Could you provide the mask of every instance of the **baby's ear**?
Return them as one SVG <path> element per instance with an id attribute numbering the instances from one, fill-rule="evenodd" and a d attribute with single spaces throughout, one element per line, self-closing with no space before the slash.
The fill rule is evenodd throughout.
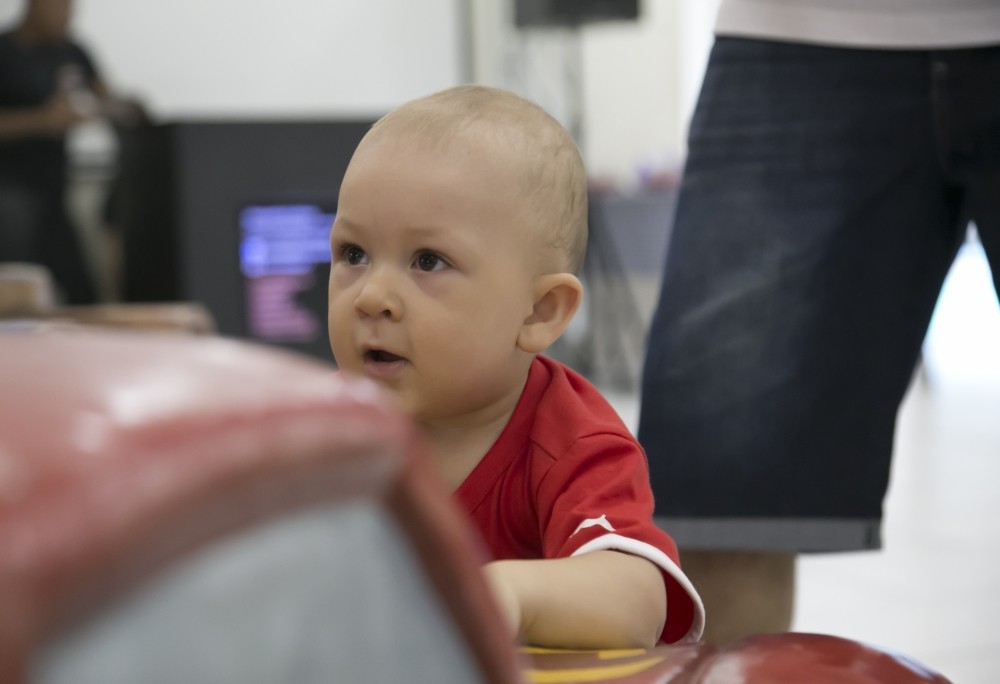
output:
<path id="1" fill-rule="evenodd" d="M 583 293 L 583 285 L 577 277 L 569 273 L 557 273 L 540 276 L 536 281 L 534 292 L 534 304 L 530 316 L 524 321 L 517 340 L 517 345 L 521 350 L 531 353 L 540 353 L 558 339 L 570 322 L 581 302 Z"/>

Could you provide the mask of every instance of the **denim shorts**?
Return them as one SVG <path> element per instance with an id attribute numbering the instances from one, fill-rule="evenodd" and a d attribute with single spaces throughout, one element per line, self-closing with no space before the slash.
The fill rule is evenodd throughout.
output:
<path id="1" fill-rule="evenodd" d="M 639 437 L 648 454 L 658 522 L 685 548 L 793 551 L 837 551 L 879 547 L 883 497 L 887 490 L 896 414 L 914 370 L 938 294 L 972 220 L 992 265 L 994 285 L 1000 277 L 1000 46 L 937 51 L 862 50 L 721 37 L 714 45 L 690 131 L 689 153 L 666 257 L 659 302 L 651 325 L 642 383 Z"/>

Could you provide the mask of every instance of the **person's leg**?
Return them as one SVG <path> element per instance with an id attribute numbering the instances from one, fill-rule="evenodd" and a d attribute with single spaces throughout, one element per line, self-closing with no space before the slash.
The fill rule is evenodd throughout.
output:
<path id="1" fill-rule="evenodd" d="M 882 501 L 887 485 L 896 411 L 906 389 L 943 279 L 964 233 L 957 220 L 957 194 L 942 187 L 927 96 L 929 73 L 926 54 L 844 50 L 726 39 L 715 45 L 691 129 L 688 159 L 644 367 L 639 436 L 648 454 L 659 521 L 690 559 L 693 551 L 713 551 L 711 559 L 684 568 L 696 586 L 709 587 L 708 625 L 718 620 L 720 639 L 787 628 L 794 573 L 788 560 L 772 582 L 771 553 L 878 548 Z M 774 606 L 783 617 L 758 620 L 760 602 Z M 712 614 L 713 595 L 730 606 Z"/>
<path id="2" fill-rule="evenodd" d="M 691 550 L 681 552 L 681 562 L 683 570 L 693 582 L 704 604 L 707 617 L 703 640 L 716 645 L 724 645 L 753 634 L 786 632 L 791 628 L 794 607 L 796 554 L 790 553 L 755 551 L 705 551 Z"/>
<path id="3" fill-rule="evenodd" d="M 941 99 L 942 156 L 956 180 L 967 187 L 969 214 L 976 224 L 978 233 L 990 263 L 995 289 L 1000 301 L 1000 46 L 988 48 L 939 53 L 934 56 L 938 65 L 936 95 Z"/>
<path id="4" fill-rule="evenodd" d="M 22 185 L 0 179 L 0 262 L 24 262 L 33 263 L 38 262 L 38 232 L 42 212 L 39 200 L 30 190 Z"/>
<path id="5" fill-rule="evenodd" d="M 42 256 L 43 263 L 51 270 L 53 277 L 59 286 L 65 303 L 73 305 L 95 304 L 98 300 L 96 286 L 82 241 L 74 224 L 63 207 L 53 199 L 44 216 Z"/>

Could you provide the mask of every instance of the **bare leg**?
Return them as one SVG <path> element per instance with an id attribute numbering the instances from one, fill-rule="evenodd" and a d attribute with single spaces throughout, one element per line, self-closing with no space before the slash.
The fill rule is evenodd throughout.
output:
<path id="1" fill-rule="evenodd" d="M 788 631 L 791 626 L 795 586 L 795 553 L 728 551 L 687 551 L 681 550 L 682 568 L 700 593 L 706 609 L 706 630 L 703 638 L 706 642 L 723 645 L 752 634 L 782 632 Z"/>

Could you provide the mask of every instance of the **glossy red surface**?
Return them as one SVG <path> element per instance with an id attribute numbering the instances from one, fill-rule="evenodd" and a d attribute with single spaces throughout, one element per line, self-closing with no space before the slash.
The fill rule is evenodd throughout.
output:
<path id="1" fill-rule="evenodd" d="M 710 657 L 699 671 L 698 683 L 739 684 L 745 682 L 783 684 L 807 682 L 817 684 L 947 684 L 948 680 L 909 658 L 851 640 L 827 635 L 796 633 L 758 635 L 744 639 Z"/>
<path id="2" fill-rule="evenodd" d="M 519 659 L 479 572 L 480 548 L 424 456 L 414 428 L 372 383 L 334 375 L 332 366 L 274 350 L 217 338 L 80 329 L 0 334 L 0 682 L 18 684 L 31 653 L 72 620 L 100 611 L 107 601 L 199 546 L 308 503 L 364 496 L 380 500 L 405 531 L 436 592 L 467 641 L 488 682 L 594 682 L 688 684 L 944 684 L 948 680 L 907 658 L 846 639 L 812 634 L 758 635 L 721 650 L 702 644 L 616 652 L 531 652 Z"/>
<path id="3" fill-rule="evenodd" d="M 433 584 L 492 682 L 517 681 L 520 676 L 518 661 L 478 570 L 481 560 L 468 529 L 422 456 L 421 443 L 412 426 L 372 382 L 335 375 L 333 366 L 268 348 L 217 338 L 167 334 L 113 332 L 84 329 L 0 334 L 0 682 L 20 682 L 30 654 L 62 628 L 97 611 L 128 588 L 141 583 L 157 569 L 214 540 L 311 503 L 358 497 L 379 498 L 405 529 Z"/>
<path id="4" fill-rule="evenodd" d="M 946 678 L 905 657 L 854 641 L 826 635 L 794 633 L 755 635 L 722 649 L 703 643 L 678 646 L 661 646 L 647 650 L 590 652 L 564 652 L 528 649 L 526 654 L 530 657 L 529 681 L 557 684 L 594 683 L 613 684 L 949 684 Z"/>

